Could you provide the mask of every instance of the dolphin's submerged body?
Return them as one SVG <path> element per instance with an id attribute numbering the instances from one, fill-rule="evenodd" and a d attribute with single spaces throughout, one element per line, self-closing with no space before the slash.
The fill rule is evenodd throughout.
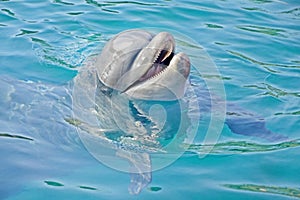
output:
<path id="1" fill-rule="evenodd" d="M 130 193 L 137 194 L 151 181 L 151 172 L 167 165 L 172 162 L 157 163 L 157 160 L 162 160 L 167 157 L 154 158 L 158 154 L 179 153 L 182 143 L 191 143 L 196 134 L 201 134 L 201 130 L 197 130 L 200 117 L 205 112 L 209 113 L 212 95 L 201 88 L 193 87 L 194 77 L 190 76 L 191 65 L 189 57 L 184 53 L 175 53 L 175 41 L 172 35 L 166 32 L 155 34 L 142 30 L 130 30 L 119 33 L 107 42 L 100 55 L 87 63 L 74 81 L 73 100 L 74 117 L 79 120 L 79 134 L 83 142 L 92 155 L 105 164 L 113 168 L 131 173 L 131 184 L 129 188 Z M 227 116 L 225 122 L 233 133 L 258 137 L 273 141 L 285 139 L 284 137 L 273 133 L 266 128 L 264 120 L 251 113 L 232 104 L 227 103 Z M 114 160 L 124 159 L 129 162 L 129 166 Z M 118 155 L 112 160 L 108 155 L 112 157 Z M 110 149 L 109 154 L 106 149 Z"/>

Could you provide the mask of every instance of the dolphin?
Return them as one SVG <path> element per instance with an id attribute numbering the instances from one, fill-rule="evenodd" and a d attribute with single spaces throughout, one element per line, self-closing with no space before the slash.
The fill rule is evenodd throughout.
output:
<path id="1" fill-rule="evenodd" d="M 190 124 L 186 113 L 179 111 L 189 105 L 180 103 L 185 96 L 190 70 L 190 61 L 188 56 L 182 52 L 175 53 L 175 39 L 169 32 L 162 32 L 155 34 L 142 30 L 128 30 L 118 34 L 108 41 L 98 56 L 87 62 L 78 75 L 74 80 L 73 99 L 74 118 L 81 120 L 77 124 L 82 141 L 92 155 L 111 167 L 120 169 L 120 164 L 117 166 L 110 163 L 115 161 L 106 160 L 108 156 L 103 153 L 111 149 L 109 154 L 123 158 L 128 161 L 130 165 L 131 183 L 129 187 L 129 192 L 136 195 L 151 182 L 152 165 L 150 156 L 150 152 L 159 152 L 165 146 L 171 142 L 180 128 L 185 132 Z M 179 126 L 181 118 L 186 118 L 184 126 Z M 162 107 L 155 109 L 151 106 L 158 104 Z M 161 108 L 166 112 L 166 116 L 160 112 Z M 172 115 L 168 113 L 177 113 Z"/>
<path id="2" fill-rule="evenodd" d="M 127 30 L 116 35 L 107 42 L 98 56 L 92 58 L 81 71 L 75 79 L 75 88 L 73 92 L 73 105 L 74 117 L 81 120 L 77 123 L 82 141 L 93 156 L 112 167 L 118 169 L 122 164 L 112 164 L 107 155 L 102 155 L 109 149 L 113 149 L 109 154 L 127 160 L 130 164 L 131 183 L 128 191 L 133 194 L 139 194 L 151 181 L 152 164 L 150 154 L 161 150 L 175 138 L 177 133 L 186 134 L 195 119 L 199 124 L 199 118 L 194 118 L 189 115 L 189 111 L 198 108 L 195 113 L 199 116 L 200 110 L 208 113 L 212 95 L 203 93 L 202 88 L 193 88 L 194 96 L 190 95 L 191 82 L 193 81 L 190 76 L 191 65 L 189 57 L 183 52 L 176 53 L 174 36 L 166 31 L 155 34 L 144 30 Z M 232 104 L 227 103 L 227 117 L 224 122 L 232 132 L 243 135 L 254 135 L 262 138 L 279 140 L 286 139 L 273 133 L 267 129 L 264 120 L 251 113 Z M 154 115 L 150 114 L 151 106 L 157 104 L 161 105 L 166 113 L 158 112 Z M 183 142 L 185 135 L 179 140 Z"/>

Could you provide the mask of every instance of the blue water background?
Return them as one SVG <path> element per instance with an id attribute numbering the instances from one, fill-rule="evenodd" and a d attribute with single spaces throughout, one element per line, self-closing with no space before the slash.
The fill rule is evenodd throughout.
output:
<path id="1" fill-rule="evenodd" d="M 155 199 L 279 199 L 300 198 L 300 168 L 299 155 L 300 117 L 300 2 L 296 0 L 182 1 L 133 1 L 57 0 L 46 1 L 30 0 L 23 1 L 4 0 L 0 2 L 0 78 L 1 88 L 0 129 L 0 199 Z M 169 167 L 153 173 L 153 181 L 139 196 L 130 196 L 127 190 L 129 179 L 128 174 L 119 172 L 106 167 L 93 158 L 81 144 L 75 129 L 64 121 L 65 114 L 70 112 L 69 100 L 63 87 L 73 78 L 86 58 L 100 49 L 114 34 L 127 29 L 153 27 L 161 30 L 168 29 L 175 30 L 193 39 L 204 47 L 218 67 L 225 85 L 227 99 L 264 117 L 268 128 L 275 132 L 289 137 L 289 143 L 265 143 L 261 145 L 255 143 L 255 138 L 235 135 L 225 126 L 221 136 L 228 141 L 235 141 L 238 145 L 220 143 L 219 149 L 204 158 L 200 158 L 196 153 L 187 153 Z M 13 103 L 3 97 L 12 90 L 11 84 L 18 90 Z M 27 138 L 13 138 L 12 135 L 22 136 Z M 39 100 L 35 101 L 35 95 Z"/>

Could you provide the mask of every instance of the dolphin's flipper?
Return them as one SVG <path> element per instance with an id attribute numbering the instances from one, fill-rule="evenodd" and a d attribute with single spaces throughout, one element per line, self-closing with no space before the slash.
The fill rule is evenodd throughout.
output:
<path id="1" fill-rule="evenodd" d="M 276 142 L 281 141 L 288 139 L 286 136 L 274 133 L 268 129 L 267 129 L 265 120 L 262 118 L 256 115 L 238 107 L 232 104 L 228 104 L 227 107 L 227 115 L 225 123 L 226 123 L 232 132 L 238 134 L 242 135 L 258 137 L 268 141 Z"/>

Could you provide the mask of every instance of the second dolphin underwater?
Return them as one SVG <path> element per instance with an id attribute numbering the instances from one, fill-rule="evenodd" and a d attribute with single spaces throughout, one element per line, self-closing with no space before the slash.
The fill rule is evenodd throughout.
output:
<path id="1" fill-rule="evenodd" d="M 169 144 L 176 138 L 182 143 L 185 139 L 186 135 L 193 123 L 189 111 L 193 108 L 198 107 L 197 113 L 209 112 L 210 102 L 210 94 L 197 87 L 193 88 L 193 79 L 190 75 L 191 65 L 189 57 L 184 53 L 175 53 L 175 39 L 170 33 L 162 32 L 155 34 L 142 30 L 130 30 L 119 33 L 106 43 L 100 55 L 84 66 L 74 81 L 73 100 L 74 118 L 79 120 L 72 123 L 79 127 L 81 138 L 89 151 L 98 159 L 105 160 L 102 150 L 95 141 L 100 138 L 100 144 L 107 148 L 113 149 L 112 153 L 130 162 L 131 184 L 128 191 L 133 194 L 137 194 L 151 182 L 152 167 L 150 153 L 158 152 Z M 272 132 L 266 128 L 265 121 L 254 114 L 227 102 L 227 112 L 225 123 L 233 133 L 261 138 L 271 141 L 278 141 L 286 139 L 286 137 Z M 152 105 L 161 105 L 160 109 L 150 112 Z"/>

